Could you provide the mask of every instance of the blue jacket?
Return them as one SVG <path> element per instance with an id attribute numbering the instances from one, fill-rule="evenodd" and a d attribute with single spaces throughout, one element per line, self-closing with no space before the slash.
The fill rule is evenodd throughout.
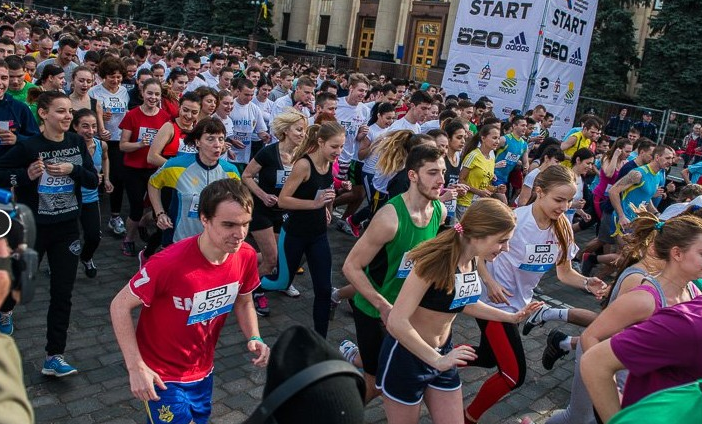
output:
<path id="1" fill-rule="evenodd" d="M 0 121 L 8 121 L 10 130 L 17 136 L 17 143 L 22 142 L 29 138 L 39 135 L 40 133 L 39 127 L 32 113 L 27 105 L 14 99 L 6 93 L 0 101 Z M 4 155 L 12 146 L 10 145 L 0 145 L 0 156 Z"/>

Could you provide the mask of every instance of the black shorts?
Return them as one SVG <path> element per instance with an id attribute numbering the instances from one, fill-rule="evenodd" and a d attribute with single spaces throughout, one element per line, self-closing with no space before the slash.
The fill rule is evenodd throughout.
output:
<path id="1" fill-rule="evenodd" d="M 363 372 L 376 377 L 378 368 L 378 361 L 383 341 L 387 333 L 385 327 L 380 318 L 373 318 L 356 308 L 353 299 L 350 303 L 352 307 L 357 339 L 357 344 L 363 364 Z"/>
<path id="2" fill-rule="evenodd" d="M 348 178 L 352 185 L 353 186 L 364 185 L 362 168 L 364 163 L 356 160 L 352 160 L 349 167 L 348 172 Z"/>
<path id="3" fill-rule="evenodd" d="M 428 387 L 443 391 L 452 391 L 461 389 L 461 381 L 456 367 L 442 372 L 428 365 L 405 348 L 396 340 L 388 334 L 383 343 L 379 359 L 379 366 L 376 378 L 376 388 L 381 390 L 385 396 L 399 403 L 406 405 L 415 405 L 421 403 L 425 391 Z M 453 349 L 450 336 L 444 345 L 436 349 L 441 355 L 445 355 Z"/>
<path id="4" fill-rule="evenodd" d="M 279 233 L 283 223 L 283 210 L 273 209 L 259 203 L 255 203 L 252 215 L 252 220 L 249 226 L 249 231 L 258 231 L 273 227 L 273 231 L 277 234 Z"/>

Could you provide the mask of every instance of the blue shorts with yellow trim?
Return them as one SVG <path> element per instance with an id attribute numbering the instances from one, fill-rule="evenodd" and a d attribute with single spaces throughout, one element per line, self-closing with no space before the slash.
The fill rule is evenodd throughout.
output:
<path id="1" fill-rule="evenodd" d="M 188 424 L 192 422 L 199 424 L 207 424 L 212 408 L 213 375 L 211 374 L 201 381 L 190 383 L 166 383 L 167 390 L 162 390 L 156 387 L 156 393 L 161 400 L 146 402 L 147 424 Z"/>

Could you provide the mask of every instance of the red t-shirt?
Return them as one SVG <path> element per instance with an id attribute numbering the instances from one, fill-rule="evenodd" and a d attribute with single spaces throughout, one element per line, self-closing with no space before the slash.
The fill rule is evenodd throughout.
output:
<path id="1" fill-rule="evenodd" d="M 148 141 L 147 145 L 135 151 L 124 153 L 124 165 L 134 168 L 146 168 L 151 169 L 156 167 L 148 163 L 147 158 L 150 145 L 161 126 L 169 120 L 168 114 L 161 108 L 155 116 L 148 116 L 141 110 L 141 106 L 128 111 L 119 125 L 119 129 L 131 131 L 131 136 L 129 141 L 133 143 L 139 142 L 143 139 Z"/>
<path id="2" fill-rule="evenodd" d="M 152 257 L 129 282 L 130 291 L 145 304 L 140 314 L 136 331 L 137 343 L 144 362 L 161 377 L 164 382 L 193 382 L 201 380 L 212 372 L 215 346 L 228 314 L 233 308 L 237 296 L 251 293 L 260 283 L 257 267 L 256 251 L 244 242 L 238 252 L 229 255 L 222 265 L 214 265 L 205 258 L 198 247 L 198 236 L 193 236 L 176 243 Z"/>
<path id="3" fill-rule="evenodd" d="M 178 117 L 179 113 L 179 102 L 164 98 L 161 102 L 161 108 L 168 113 L 170 119 L 174 119 Z"/>

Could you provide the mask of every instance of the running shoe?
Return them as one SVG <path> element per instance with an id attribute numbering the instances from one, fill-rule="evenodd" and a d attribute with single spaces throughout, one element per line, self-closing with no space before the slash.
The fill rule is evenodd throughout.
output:
<path id="1" fill-rule="evenodd" d="M 254 293 L 253 298 L 256 313 L 260 316 L 266 317 L 270 315 L 270 309 L 268 306 L 268 300 L 265 294 L 261 293 L 260 294 Z"/>
<path id="2" fill-rule="evenodd" d="M 351 235 L 352 235 L 357 238 L 361 237 L 360 236 L 360 232 L 361 228 L 360 225 L 356 225 L 353 223 L 352 216 L 348 216 L 345 221 L 348 225 L 348 227 L 351 231 Z"/>
<path id="3" fill-rule="evenodd" d="M 339 305 L 340 305 L 341 301 L 339 298 L 339 289 L 332 287 L 332 290 L 330 306 L 330 311 L 329 320 L 332 321 L 334 320 L 336 310 Z"/>
<path id="4" fill-rule="evenodd" d="M 137 256 L 137 252 L 136 249 L 135 242 L 131 242 L 127 240 L 123 241 L 121 247 L 123 255 L 131 257 L 133 257 Z"/>
<path id="5" fill-rule="evenodd" d="M 93 259 L 91 259 L 87 261 L 81 261 L 84 267 L 85 273 L 85 275 L 89 278 L 95 278 L 97 274 L 97 268 L 95 264 L 94 263 Z"/>
<path id="6" fill-rule="evenodd" d="M 12 335 L 14 330 L 13 319 L 13 311 L 7 312 L 0 312 L 0 333 L 7 335 Z"/>
<path id="7" fill-rule="evenodd" d="M 124 222 L 120 216 L 113 216 L 108 222 L 108 228 L 113 231 L 115 235 L 122 235 L 126 233 L 126 228 Z"/>
<path id="8" fill-rule="evenodd" d="M 526 321 L 523 328 L 522 333 L 526 337 L 534 327 L 541 327 L 546 323 L 543 320 L 542 315 L 545 310 L 550 309 L 546 305 L 542 305 L 539 309 L 530 316 Z"/>
<path id="9" fill-rule="evenodd" d="M 294 287 L 295 286 L 291 284 L 287 289 L 283 291 L 287 296 L 294 298 L 298 297 L 302 294 Z"/>
<path id="10" fill-rule="evenodd" d="M 78 373 L 77 369 L 72 366 L 66 362 L 63 355 L 54 355 L 47 358 L 44 362 L 42 370 L 41 369 L 42 374 L 52 376 L 59 377 L 63 377 L 71 374 Z"/>
<path id="11" fill-rule="evenodd" d="M 340 352 L 346 361 L 352 364 L 359 352 L 358 346 L 351 341 L 346 339 L 342 341 L 339 347 Z"/>
<path id="12" fill-rule="evenodd" d="M 570 352 L 561 349 L 559 345 L 561 341 L 565 340 L 568 336 L 564 333 L 556 329 L 552 329 L 547 336 L 546 346 L 542 355 L 542 365 L 547 370 L 551 370 L 557 360 L 567 355 Z"/>
<path id="13" fill-rule="evenodd" d="M 337 221 L 337 229 L 340 231 L 352 236 L 359 237 L 354 235 L 354 231 L 349 223 L 348 218 L 346 219 L 341 219 Z"/>

